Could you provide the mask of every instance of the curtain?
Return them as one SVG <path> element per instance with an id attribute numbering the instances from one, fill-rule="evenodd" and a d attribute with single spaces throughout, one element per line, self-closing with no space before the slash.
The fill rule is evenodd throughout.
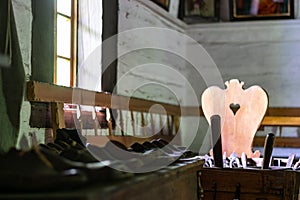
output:
<path id="1" fill-rule="evenodd" d="M 97 91 L 101 91 L 101 72 L 102 74 L 101 65 L 101 58 L 102 50 L 101 46 L 102 40 L 102 0 L 78 0 L 78 58 L 77 86 L 80 88 L 92 90 Z"/>

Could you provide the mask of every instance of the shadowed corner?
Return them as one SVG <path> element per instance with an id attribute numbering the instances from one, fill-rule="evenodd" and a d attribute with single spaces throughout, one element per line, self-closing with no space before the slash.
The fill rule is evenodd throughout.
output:
<path id="1" fill-rule="evenodd" d="M 0 73 L 0 79 L 2 79 L 2 84 L 0 87 L 2 87 L 3 97 L 5 103 L 1 105 L 8 109 L 6 111 L 7 118 L 4 118 L 0 121 L 4 129 L 10 130 L 11 134 L 4 137 L 10 137 L 9 141 L 12 143 L 16 143 L 17 139 L 17 135 L 19 131 L 20 125 L 20 114 L 21 106 L 23 99 L 24 88 L 25 80 L 25 74 L 23 66 L 21 53 L 17 34 L 16 25 L 12 9 L 11 9 L 10 13 L 11 21 L 10 19 L 11 35 L 11 41 L 10 45 L 12 56 L 11 55 L 12 60 L 10 62 L 10 57 L 5 55 L 1 54 Z M 1 9 L 3 12 L 0 17 L 1 17 L 1 27 L 6 27 L 7 23 L 6 19 L 7 13 L 6 9 L 7 7 L 7 0 Z M 5 32 L 1 32 L 1 38 L 5 37 Z M 6 30 L 5 28 L 1 30 Z M 9 145 L 15 145 L 11 144 Z"/>

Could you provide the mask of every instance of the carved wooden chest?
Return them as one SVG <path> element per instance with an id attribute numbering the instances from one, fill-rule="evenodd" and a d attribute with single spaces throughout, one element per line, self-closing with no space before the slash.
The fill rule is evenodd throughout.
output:
<path id="1" fill-rule="evenodd" d="M 203 168 L 199 173 L 198 181 L 199 187 L 199 199 L 204 200 L 250 200 L 295 200 L 300 199 L 299 192 L 300 173 L 296 171 L 280 169 L 281 170 L 243 169 L 234 169 L 228 168 L 224 169 L 218 168 Z"/>

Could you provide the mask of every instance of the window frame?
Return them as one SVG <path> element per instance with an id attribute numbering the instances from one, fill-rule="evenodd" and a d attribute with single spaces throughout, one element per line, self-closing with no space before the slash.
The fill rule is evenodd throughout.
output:
<path id="1" fill-rule="evenodd" d="M 57 0 L 55 0 L 54 3 L 54 70 L 53 75 L 54 73 L 53 82 L 55 84 L 57 84 L 57 59 L 58 57 L 64 59 L 69 60 L 70 64 L 70 81 L 69 85 L 70 87 L 74 87 L 76 86 L 77 66 L 77 25 L 78 16 L 77 15 L 78 11 L 77 4 L 77 0 L 71 0 L 71 15 L 70 17 L 64 14 L 57 11 Z M 70 19 L 70 28 L 71 26 L 70 35 L 70 58 L 65 57 L 63 56 L 59 56 L 57 53 L 57 16 L 60 15 Z"/>

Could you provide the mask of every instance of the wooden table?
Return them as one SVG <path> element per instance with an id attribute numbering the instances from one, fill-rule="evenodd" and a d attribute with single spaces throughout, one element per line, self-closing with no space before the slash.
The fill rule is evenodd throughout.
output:
<path id="1" fill-rule="evenodd" d="M 169 166 L 158 171 L 140 174 L 136 174 L 132 177 L 117 181 L 93 184 L 82 188 L 67 191 L 57 192 L 35 193 L 19 194 L 0 194 L 0 199 L 73 199 L 80 199 L 97 200 L 101 199 L 114 200 L 118 199 L 139 200 L 153 200 L 183 199 L 194 200 L 198 199 L 198 180 L 197 175 L 203 164 L 203 161 L 194 161 L 192 162 L 178 163 Z"/>

